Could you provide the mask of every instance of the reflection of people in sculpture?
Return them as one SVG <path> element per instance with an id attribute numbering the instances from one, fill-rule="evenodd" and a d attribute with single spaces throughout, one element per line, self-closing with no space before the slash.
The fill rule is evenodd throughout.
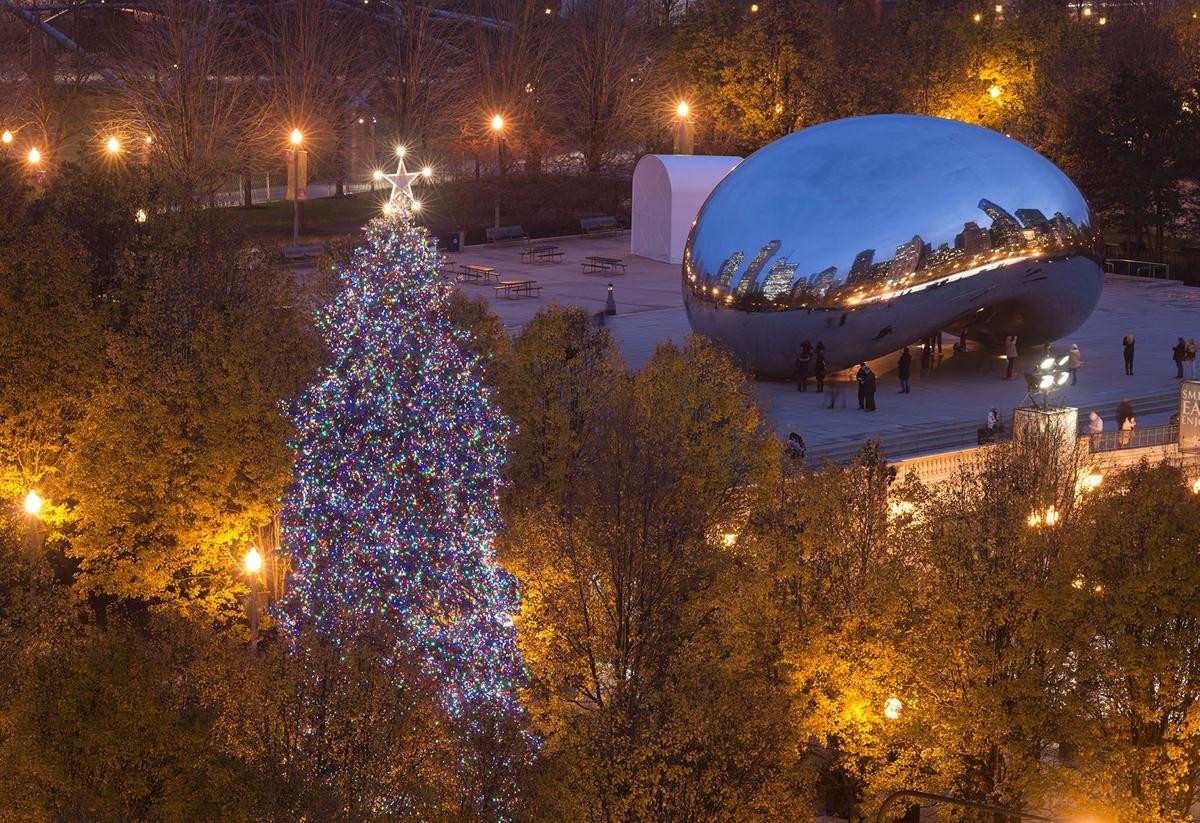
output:
<path id="1" fill-rule="evenodd" d="M 815 362 L 814 367 L 814 376 L 816 383 L 816 393 L 823 393 L 824 381 L 826 374 L 827 368 L 825 356 L 825 347 L 823 343 L 819 341 L 816 346 Z"/>
<path id="2" fill-rule="evenodd" d="M 1130 333 L 1125 335 L 1123 339 L 1123 349 L 1125 368 L 1125 373 L 1128 377 L 1133 375 L 1133 369 L 1135 342 L 1134 335 Z"/>
<path id="3" fill-rule="evenodd" d="M 1018 354 L 1017 343 L 1017 335 L 1010 335 L 1005 338 L 1005 355 L 1007 359 L 1007 367 L 1005 379 L 1013 379 L 1013 371 Z"/>

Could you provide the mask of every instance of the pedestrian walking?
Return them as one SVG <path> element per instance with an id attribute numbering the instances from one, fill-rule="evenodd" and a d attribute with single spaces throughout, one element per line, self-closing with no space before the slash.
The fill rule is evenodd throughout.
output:
<path id="1" fill-rule="evenodd" d="M 1077 373 L 1082 364 L 1081 353 L 1077 344 L 1072 344 L 1069 351 L 1067 364 L 1071 379 L 1071 386 L 1077 385 Z"/>
<path id="2" fill-rule="evenodd" d="M 862 362 L 855 375 L 855 379 L 857 384 L 858 394 L 858 407 L 861 411 L 865 409 L 865 389 L 864 387 L 866 376 L 867 367 L 865 362 Z"/>
<path id="3" fill-rule="evenodd" d="M 1115 419 L 1117 429 L 1121 429 L 1126 419 L 1133 417 L 1133 410 L 1130 402 L 1127 397 L 1122 397 L 1117 408 Z"/>
<path id="4" fill-rule="evenodd" d="M 1013 379 L 1013 372 L 1018 355 L 1017 342 L 1017 335 L 1008 335 L 1005 339 L 1005 355 L 1007 359 L 1007 366 L 1005 379 Z"/>
<path id="5" fill-rule="evenodd" d="M 902 348 L 898 363 L 898 376 L 900 384 L 900 393 L 910 393 L 909 382 L 911 374 L 911 370 L 912 356 L 907 346 Z"/>
<path id="6" fill-rule="evenodd" d="M 802 392 L 806 392 L 809 369 L 811 360 L 812 348 L 810 342 L 806 340 L 801 343 L 799 354 L 795 361 L 795 374 L 797 387 L 797 391 Z"/>
<path id="7" fill-rule="evenodd" d="M 1193 337 L 1189 339 L 1185 355 L 1185 364 L 1187 368 L 1189 377 L 1194 379 L 1196 375 L 1195 370 L 1198 345 L 1196 339 Z"/>
<path id="8" fill-rule="evenodd" d="M 824 382 L 827 370 L 825 355 L 825 348 L 823 342 L 818 342 L 816 348 L 814 368 L 814 375 L 817 393 L 823 393 Z"/>
<path id="9" fill-rule="evenodd" d="M 1172 349 L 1172 357 L 1177 370 L 1176 378 L 1181 380 L 1184 376 L 1183 369 L 1183 363 L 1186 357 L 1187 344 L 1183 337 L 1179 337 L 1176 344 Z"/>
<path id="10" fill-rule="evenodd" d="M 872 412 L 876 410 L 875 400 L 876 386 L 876 376 L 869 366 L 864 363 L 862 367 L 865 371 L 865 375 L 863 385 L 865 404 L 865 411 Z"/>
<path id="11" fill-rule="evenodd" d="M 1135 336 L 1131 333 L 1127 333 L 1123 339 L 1123 352 L 1125 368 L 1125 374 L 1130 377 L 1134 374 L 1133 369 L 1135 346 Z"/>
<path id="12" fill-rule="evenodd" d="M 942 354 L 943 333 L 940 329 L 935 336 L 936 349 L 939 355 Z"/>

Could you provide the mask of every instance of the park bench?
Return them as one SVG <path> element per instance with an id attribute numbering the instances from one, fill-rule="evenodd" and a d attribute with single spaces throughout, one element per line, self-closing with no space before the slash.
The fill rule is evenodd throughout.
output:
<path id="1" fill-rule="evenodd" d="M 512 280 L 510 281 L 499 281 L 495 288 L 497 297 L 511 298 L 518 297 L 539 297 L 541 287 L 535 280 Z"/>
<path id="2" fill-rule="evenodd" d="M 287 262 L 301 262 L 314 259 L 324 253 L 325 249 L 323 245 L 318 244 L 287 247 L 283 249 L 283 256 Z"/>
<path id="3" fill-rule="evenodd" d="M 606 236 L 623 233 L 626 229 L 620 224 L 614 216 L 600 216 L 580 218 L 581 236 Z"/>
<path id="4" fill-rule="evenodd" d="M 485 229 L 486 239 L 489 244 L 497 244 L 511 242 L 522 242 L 528 240 L 528 236 L 524 230 L 520 225 L 513 225 L 509 226 L 491 227 Z"/>
<path id="5" fill-rule="evenodd" d="M 531 263 L 560 262 L 563 257 L 563 253 L 556 245 L 545 245 L 541 246 L 533 246 L 522 250 L 521 254 L 522 262 Z"/>
<path id="6" fill-rule="evenodd" d="M 613 258 L 593 256 L 588 256 L 581 264 L 583 273 L 587 274 L 608 273 L 615 273 L 624 274 L 626 266 L 624 261 L 618 258 Z"/>
<path id="7" fill-rule="evenodd" d="M 500 277 L 498 271 L 493 267 L 478 265 L 465 264 L 460 267 L 459 280 L 469 280 L 477 282 L 481 281 L 485 283 L 489 280 L 494 280 L 500 283 Z"/>

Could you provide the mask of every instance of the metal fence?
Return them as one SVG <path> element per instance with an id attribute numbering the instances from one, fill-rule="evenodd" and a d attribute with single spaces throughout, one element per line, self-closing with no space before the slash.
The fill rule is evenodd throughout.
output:
<path id="1" fill-rule="evenodd" d="M 1090 449 L 1093 453 L 1154 446 L 1163 446 L 1178 442 L 1179 432 L 1179 425 L 1157 425 L 1159 426 L 1136 427 L 1129 432 L 1116 430 L 1084 435 L 1089 441 Z"/>
<path id="2" fill-rule="evenodd" d="M 1160 279 L 1170 279 L 1170 268 L 1168 264 L 1149 261 L 1115 258 L 1106 258 L 1105 263 L 1105 269 L 1106 273 L 1112 274 Z"/>

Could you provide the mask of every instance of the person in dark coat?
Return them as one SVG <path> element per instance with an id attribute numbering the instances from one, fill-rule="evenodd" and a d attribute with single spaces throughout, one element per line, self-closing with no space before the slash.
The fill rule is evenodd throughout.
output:
<path id="1" fill-rule="evenodd" d="M 1124 336 L 1123 341 L 1123 349 L 1125 368 L 1125 374 L 1130 376 L 1134 374 L 1133 369 L 1135 342 L 1134 334 L 1130 333 Z"/>
<path id="2" fill-rule="evenodd" d="M 1115 417 L 1116 421 L 1116 427 L 1118 431 L 1122 429 L 1125 420 L 1134 417 L 1131 403 L 1127 397 L 1122 397 L 1117 408 Z"/>
<path id="3" fill-rule="evenodd" d="M 825 356 L 825 348 L 823 342 L 818 342 L 815 352 L 814 372 L 813 372 L 816 384 L 816 393 L 823 393 L 823 389 L 824 381 L 827 371 Z"/>
<path id="4" fill-rule="evenodd" d="M 867 367 L 865 362 L 861 362 L 855 376 L 858 390 L 858 406 L 860 410 L 865 409 L 865 383 Z"/>
<path id="5" fill-rule="evenodd" d="M 798 392 L 807 392 L 807 382 L 812 352 L 811 344 L 806 340 L 801 345 L 799 354 L 795 362 L 795 371 L 797 387 Z"/>
<path id="6" fill-rule="evenodd" d="M 912 356 L 907 346 L 902 348 L 898 364 L 898 376 L 901 388 L 899 393 L 910 393 L 909 382 L 911 374 L 911 368 Z"/>
<path id="7" fill-rule="evenodd" d="M 876 376 L 869 366 L 863 364 L 865 375 L 863 383 L 863 390 L 865 402 L 865 411 L 872 412 L 876 410 L 875 400 L 876 386 Z"/>
<path id="8" fill-rule="evenodd" d="M 1183 370 L 1183 363 L 1186 357 L 1187 344 L 1183 337 L 1179 337 L 1177 343 L 1172 350 L 1172 355 L 1177 371 L 1176 379 L 1183 379 L 1184 375 Z"/>

